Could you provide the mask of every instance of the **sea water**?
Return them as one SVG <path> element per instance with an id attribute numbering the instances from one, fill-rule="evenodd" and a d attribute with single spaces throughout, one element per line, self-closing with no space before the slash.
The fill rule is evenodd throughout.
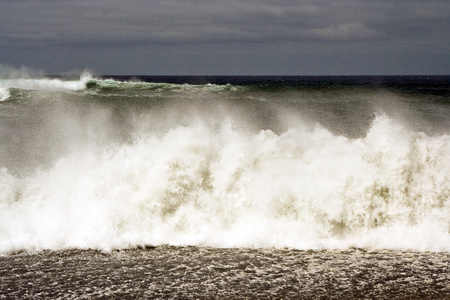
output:
<path id="1" fill-rule="evenodd" d="M 148 245 L 313 249 L 347 249 L 353 247 L 372 249 L 396 249 L 426 251 L 450 251 L 450 77 L 141 77 L 94 77 L 85 74 L 80 78 L 3 78 L 0 82 L 0 254 L 22 251 L 57 250 L 73 248 L 109 250 Z"/>
<path id="2" fill-rule="evenodd" d="M 78 78 L 47 77 L 1 78 L 0 86 L 0 299 L 15 298 L 45 299 L 56 298 L 254 298 L 337 299 L 360 298 L 387 299 L 445 299 L 450 294 L 450 76 L 340 77 L 205 77 L 93 76 L 85 74 Z"/>

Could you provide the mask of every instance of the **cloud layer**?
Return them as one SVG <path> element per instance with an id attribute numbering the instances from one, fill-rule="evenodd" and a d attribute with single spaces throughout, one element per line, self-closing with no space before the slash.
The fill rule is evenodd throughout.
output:
<path id="1" fill-rule="evenodd" d="M 0 6 L 0 41 L 1 45 L 18 46 L 24 45 L 37 46 L 120 46 L 124 45 L 235 42 L 310 41 L 355 41 L 401 39 L 446 35 L 449 28 L 450 6 L 449 1 L 389 1 L 379 0 L 373 1 L 339 0 L 281 1 L 225 0 L 209 1 L 201 0 L 185 1 L 163 0 L 149 1 L 140 0 L 122 1 L 63 1 L 45 0 L 41 1 L 22 0 L 18 1 L 1 1 Z"/>
<path id="2" fill-rule="evenodd" d="M 207 0 L 176 1 L 172 0 L 131 0 L 127 1 L 105 0 L 83 0 L 71 1 L 49 0 L 0 0 L 0 63 L 18 66 L 23 64 L 38 68 L 61 70 L 90 67 L 113 73 L 149 72 L 141 66 L 148 64 L 158 73 L 244 74 L 259 73 L 337 73 L 341 74 L 368 73 L 450 73 L 450 0 L 417 1 L 410 0 Z"/>

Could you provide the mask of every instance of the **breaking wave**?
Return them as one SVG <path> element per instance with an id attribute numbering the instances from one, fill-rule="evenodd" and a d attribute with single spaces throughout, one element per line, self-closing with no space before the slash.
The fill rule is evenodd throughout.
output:
<path id="1" fill-rule="evenodd" d="M 149 91 L 157 93 L 160 92 L 175 92 L 173 93 L 190 92 L 194 93 L 203 92 L 221 92 L 240 91 L 245 90 L 245 87 L 228 84 L 223 85 L 211 84 L 186 84 L 155 82 L 146 82 L 138 80 L 132 81 L 123 81 L 112 79 L 91 79 L 86 82 L 87 90 L 106 93 L 117 91 Z"/>
<path id="2" fill-rule="evenodd" d="M 9 98 L 10 94 L 8 90 L 9 89 L 4 88 L 0 88 L 0 102 L 3 101 L 7 100 Z"/>
<path id="3" fill-rule="evenodd" d="M 51 167 L 24 178 L 14 175 L 4 168 L 0 170 L 0 253 L 27 250 L 76 248 L 93 248 L 107 250 L 145 245 L 196 245 L 220 247 L 288 247 L 300 249 L 328 249 L 353 247 L 450 251 L 450 135 L 431 136 L 410 130 L 386 115 L 378 115 L 364 137 L 353 139 L 334 134 L 322 127 L 294 127 L 282 133 L 265 130 L 250 134 L 240 131 L 230 120 L 217 127 L 208 126 L 200 121 L 174 128 L 161 135 L 143 135 L 130 144 L 90 146 L 62 157 Z M 64 85 L 78 89 L 81 81 Z M 51 81 L 40 81 L 41 85 L 53 86 Z"/>
<path id="4" fill-rule="evenodd" d="M 122 81 L 113 79 L 105 79 L 93 78 L 91 74 L 87 73 L 83 73 L 79 79 L 73 80 L 58 78 L 27 78 L 5 79 L 0 79 L 0 102 L 10 98 L 9 89 L 35 90 L 52 91 L 75 91 L 86 90 L 95 92 L 108 94 L 117 91 L 133 91 L 168 92 L 199 92 L 204 91 L 206 92 L 237 91 L 245 89 L 244 87 L 235 86 L 228 84 L 224 85 L 208 84 L 184 84 L 166 83 L 144 82 L 137 79 L 133 80 Z"/>
<path id="5" fill-rule="evenodd" d="M 0 78 L 0 101 L 6 101 L 10 96 L 9 89 L 33 90 L 56 91 L 74 91 L 83 90 L 86 88 L 86 84 L 91 80 L 92 80 L 92 76 L 87 73 L 83 73 L 78 80 L 64 80 L 56 78 L 13 78 L 5 79 Z"/>
<path id="6" fill-rule="evenodd" d="M 52 91 L 65 90 L 69 90 L 73 91 L 78 90 L 82 90 L 86 88 L 86 84 L 90 79 L 90 75 L 86 75 L 77 80 L 67 80 L 43 78 L 41 79 L 30 79 L 26 78 L 14 79 L 0 79 L 0 87 L 3 89 L 14 88 L 28 90 L 47 90 Z"/>

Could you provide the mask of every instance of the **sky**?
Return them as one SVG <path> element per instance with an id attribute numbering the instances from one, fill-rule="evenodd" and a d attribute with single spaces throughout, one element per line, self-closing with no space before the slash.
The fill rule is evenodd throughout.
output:
<path id="1" fill-rule="evenodd" d="M 67 74 L 87 69 L 97 74 L 120 75 L 446 75 L 450 74 L 450 0 L 274 0 L 127 0 L 0 0 L 0 71 L 25 68 L 47 74 Z"/>

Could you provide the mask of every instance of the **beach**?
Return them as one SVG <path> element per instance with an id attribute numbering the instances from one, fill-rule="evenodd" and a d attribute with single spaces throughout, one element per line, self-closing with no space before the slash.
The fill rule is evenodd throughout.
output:
<path id="1" fill-rule="evenodd" d="M 206 299 L 448 299 L 450 292 L 450 253 L 442 253 L 382 250 L 370 251 L 362 249 L 306 251 L 283 249 L 222 249 L 202 247 L 183 247 L 161 246 L 108 252 L 84 250 L 45 251 L 33 254 L 21 253 L 0 258 L 0 299 L 18 298 L 23 299 L 99 299 L 151 298 Z"/>

